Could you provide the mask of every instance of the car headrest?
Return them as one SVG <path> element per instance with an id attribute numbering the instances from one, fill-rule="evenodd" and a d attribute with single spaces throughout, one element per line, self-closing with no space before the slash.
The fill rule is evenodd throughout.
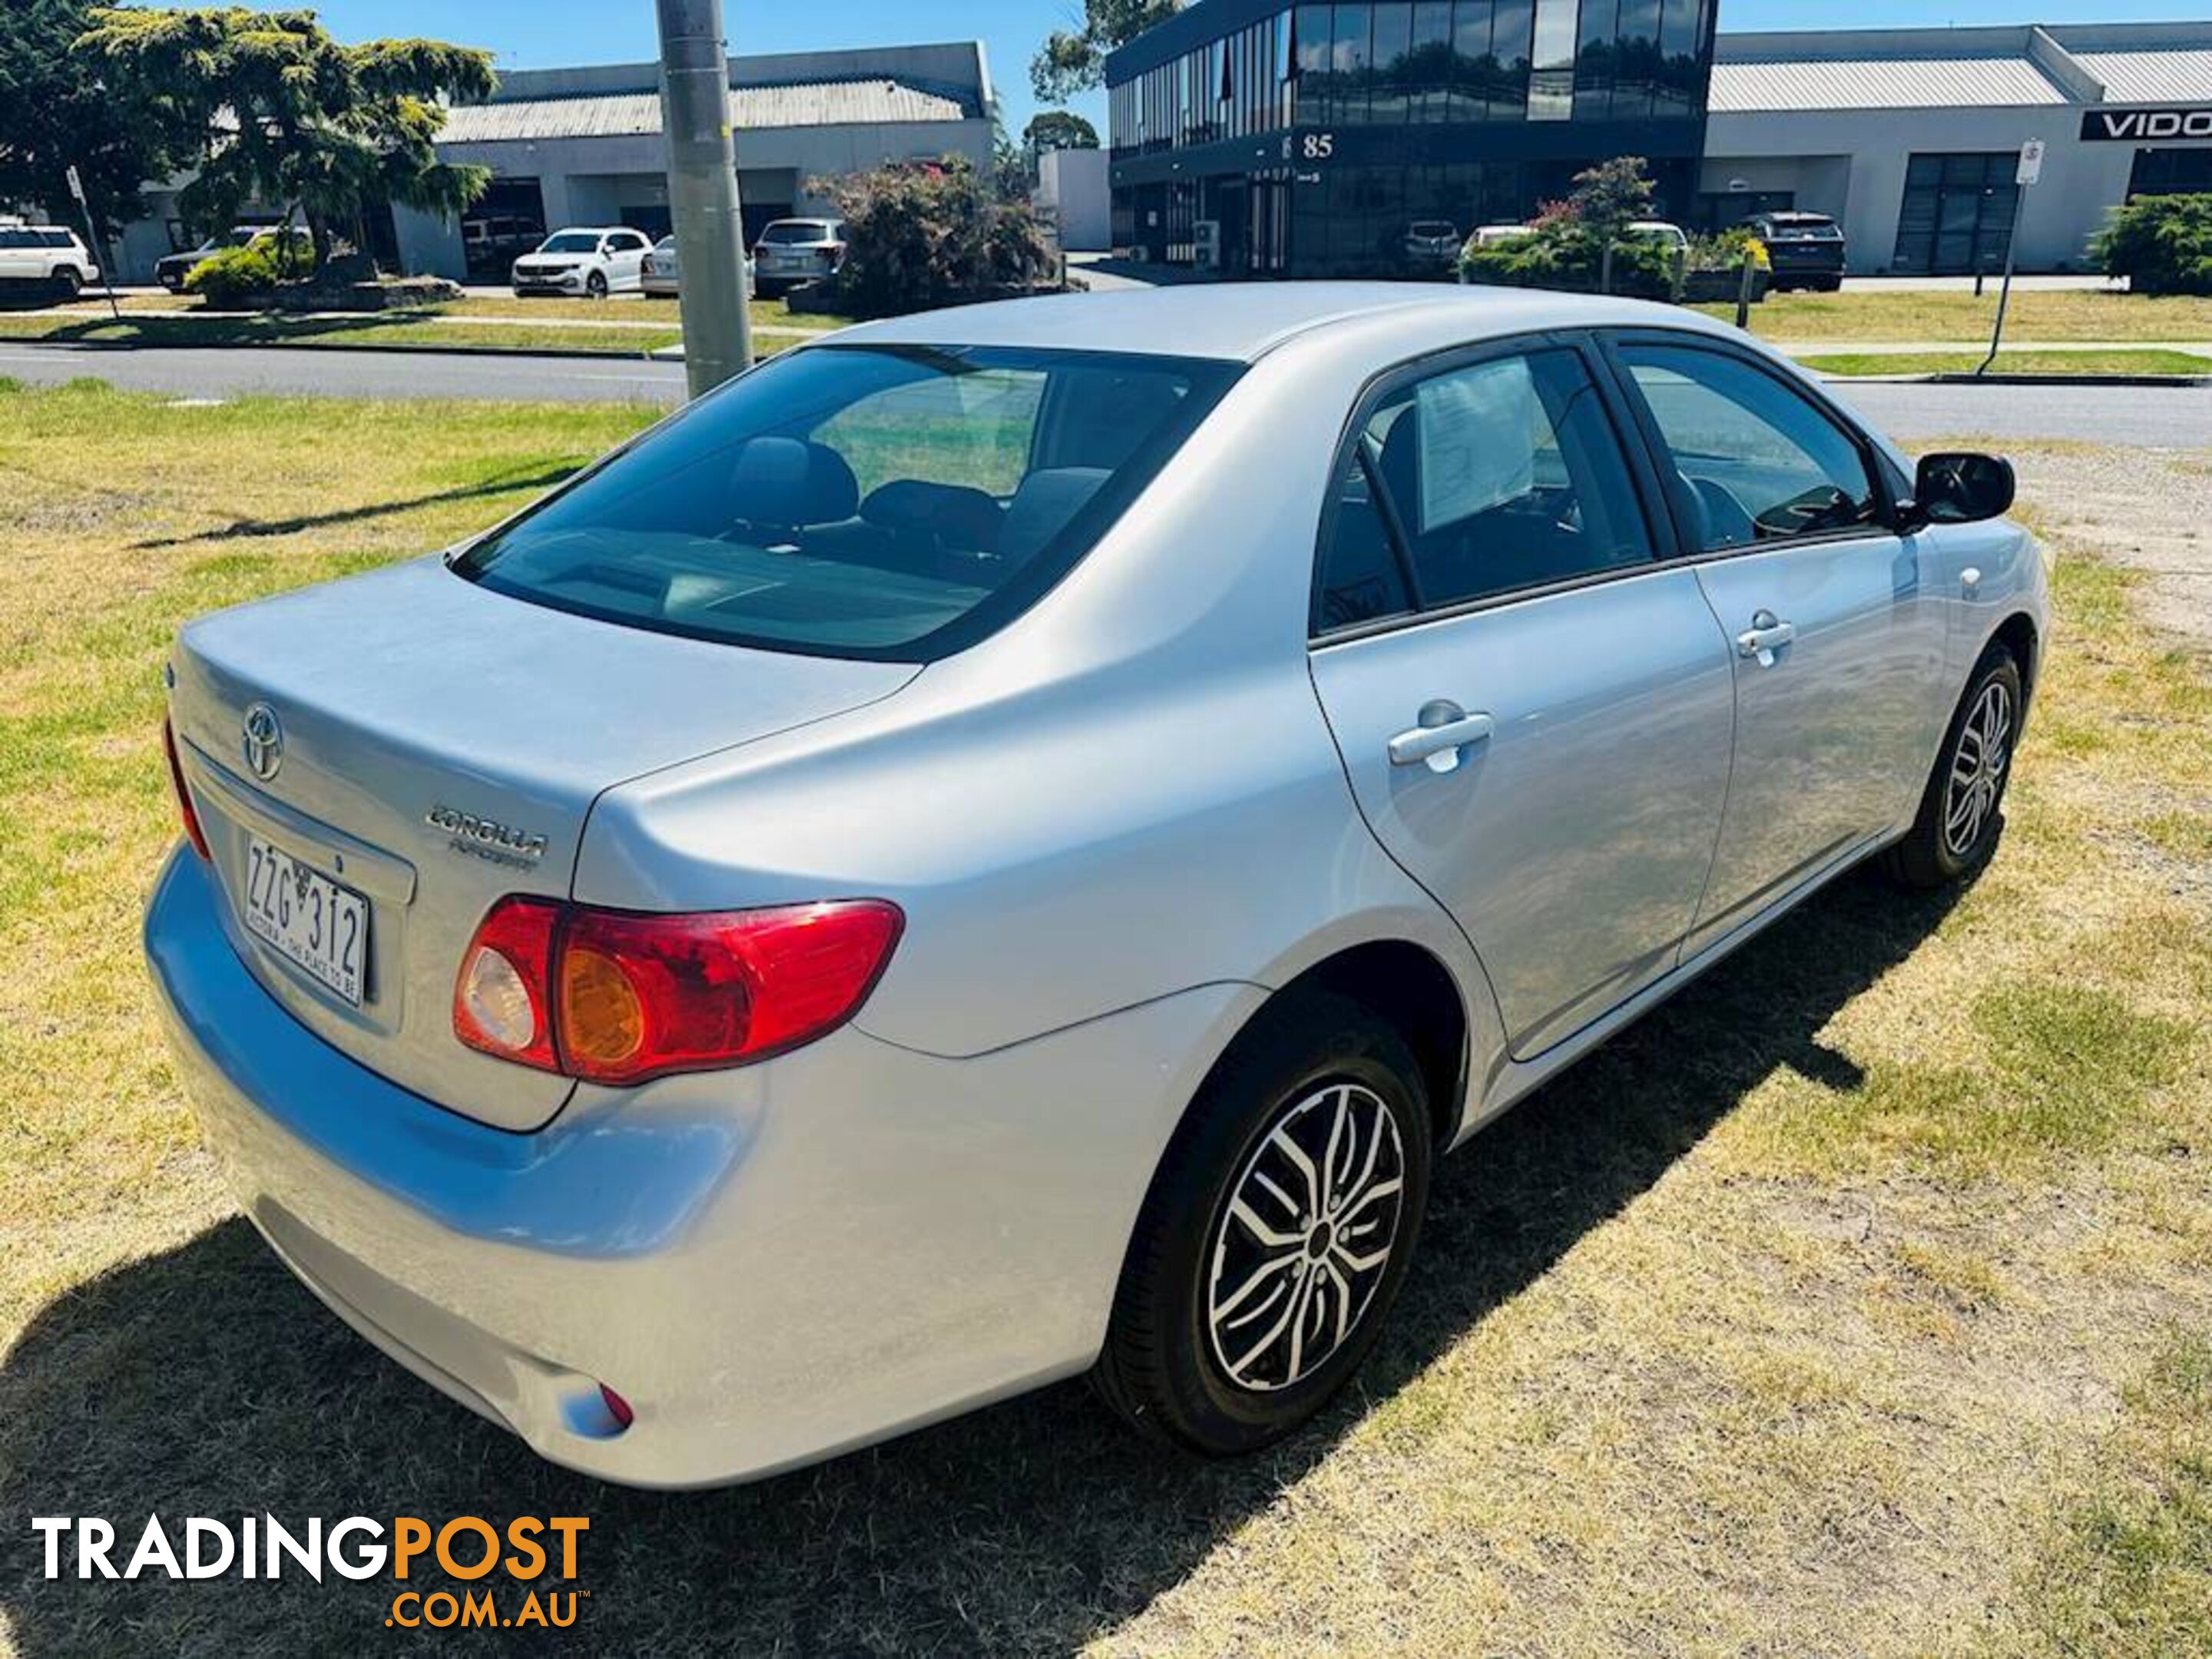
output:
<path id="1" fill-rule="evenodd" d="M 1377 458 L 1378 471 L 1391 502 L 1404 521 L 1403 528 L 1408 536 L 1419 536 L 1424 528 L 1419 520 L 1422 500 L 1419 483 L 1419 420 L 1424 412 L 1417 408 L 1407 408 L 1393 422 Z"/>
<path id="2" fill-rule="evenodd" d="M 842 522 L 854 516 L 860 499 L 857 480 L 843 457 L 823 445 L 789 437 L 762 435 L 747 441 L 738 451 L 732 466 L 732 498 L 736 517 L 752 524 L 793 527 Z"/>
<path id="3" fill-rule="evenodd" d="M 1060 467 L 1037 470 L 1024 477 L 1007 507 L 1000 539 L 1000 556 L 1011 562 L 1020 563 L 1036 555 L 1082 509 L 1111 475 L 1106 468 Z"/>
<path id="4" fill-rule="evenodd" d="M 898 478 L 872 489 L 859 505 L 861 520 L 886 531 L 928 536 L 943 546 L 961 550 L 990 552 L 997 550 L 1006 509 L 981 489 Z"/>

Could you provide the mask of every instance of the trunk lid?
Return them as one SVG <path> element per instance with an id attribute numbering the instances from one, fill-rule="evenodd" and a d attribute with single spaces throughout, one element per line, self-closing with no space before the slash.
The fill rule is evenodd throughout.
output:
<path id="1" fill-rule="evenodd" d="M 893 694 L 919 672 L 914 665 L 834 660 L 680 638 L 567 614 L 489 591 L 454 575 L 433 557 L 204 617 L 182 631 L 174 655 L 171 719 L 226 896 L 232 941 L 274 996 L 331 1044 L 396 1083 L 458 1112 L 512 1129 L 539 1127 L 567 1101 L 569 1080 L 477 1054 L 453 1036 L 450 1001 L 465 946 L 492 903 L 510 892 L 567 896 L 586 816 L 599 793 L 647 772 L 830 716 Z M 241 913 L 254 838 L 368 900 L 368 940 L 357 1008 L 246 929 Z M 279 735 L 276 763 L 246 734 L 248 714 L 265 707 Z"/>

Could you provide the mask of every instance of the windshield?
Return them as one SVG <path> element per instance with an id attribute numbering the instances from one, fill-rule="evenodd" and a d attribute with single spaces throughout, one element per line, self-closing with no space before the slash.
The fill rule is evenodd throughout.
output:
<path id="1" fill-rule="evenodd" d="M 800 244 L 830 240 L 830 228 L 825 222 L 791 221 L 773 222 L 763 229 L 760 240 L 770 244 Z"/>
<path id="2" fill-rule="evenodd" d="M 1231 363 L 1065 350 L 852 346 L 802 348 L 745 374 L 455 560 L 455 571 L 485 586 L 543 605 L 659 631 L 834 656 L 926 661 L 984 638 L 1041 595 L 1087 551 L 1212 407 L 1237 372 Z"/>
<path id="3" fill-rule="evenodd" d="M 597 252 L 600 239 L 597 234 L 586 232 L 564 232 L 550 236 L 537 251 L 544 253 L 588 253 Z"/>
<path id="4" fill-rule="evenodd" d="M 1432 221 L 1413 222 L 1410 234 L 1418 236 L 1431 238 L 1448 238 L 1455 234 L 1455 228 L 1448 222 Z"/>

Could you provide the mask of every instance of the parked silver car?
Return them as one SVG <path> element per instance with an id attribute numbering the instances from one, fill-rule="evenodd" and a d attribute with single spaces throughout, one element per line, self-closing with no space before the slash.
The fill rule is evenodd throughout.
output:
<path id="1" fill-rule="evenodd" d="M 1909 884 L 1955 881 L 1988 860 L 2045 624 L 2044 561 L 2005 510 L 2011 470 L 1988 456 L 1903 457 L 1758 343 L 1687 313 L 1633 302 L 1505 290 L 1270 283 L 1020 301 L 873 324 L 782 354 L 657 427 L 512 520 L 443 554 L 212 615 L 185 629 L 172 657 L 172 753 L 187 836 L 151 897 L 145 941 L 186 1082 L 252 1222 L 313 1291 L 380 1348 L 558 1462 L 621 1482 L 677 1486 L 759 1476 L 1086 1370 L 1139 1427 L 1210 1454 L 1260 1446 L 1310 1417 L 1357 1367 L 1409 1269 L 1437 1156 L 1842 872 L 1879 852 Z"/>
<path id="2" fill-rule="evenodd" d="M 845 222 L 836 219 L 781 219 L 765 225 L 753 249 L 760 294 L 764 297 L 775 298 L 794 287 L 830 276 L 842 267 L 848 246 Z"/>
<path id="3" fill-rule="evenodd" d="M 660 239 L 645 257 L 641 268 L 641 288 L 645 295 L 654 297 L 678 297 L 681 290 L 681 264 L 676 239 L 672 234 Z M 751 298 L 755 291 L 755 260 L 748 254 L 743 257 L 743 274 L 746 296 Z"/>

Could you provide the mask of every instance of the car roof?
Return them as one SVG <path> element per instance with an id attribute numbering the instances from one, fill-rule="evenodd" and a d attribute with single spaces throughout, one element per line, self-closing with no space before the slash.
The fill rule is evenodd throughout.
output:
<path id="1" fill-rule="evenodd" d="M 1061 347 L 1136 354 L 1253 361 L 1292 337 L 1388 317 L 1416 325 L 1425 322 L 1442 344 L 1548 329 L 1602 325 L 1715 326 L 1698 313 L 1654 302 L 1511 288 L 1384 282 L 1269 282 L 1206 283 L 1042 296 L 969 305 L 856 325 L 836 332 L 836 343 L 956 346 Z"/>

